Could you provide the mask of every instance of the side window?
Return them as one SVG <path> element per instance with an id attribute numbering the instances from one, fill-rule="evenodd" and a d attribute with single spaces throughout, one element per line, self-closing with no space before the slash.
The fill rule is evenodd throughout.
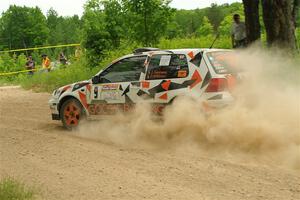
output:
<path id="1" fill-rule="evenodd" d="M 145 66 L 144 65 L 146 58 L 146 56 L 139 56 L 135 57 L 132 57 L 123 59 L 112 65 L 104 71 L 103 71 L 100 76 L 101 80 L 101 83 L 107 83 L 122 82 L 126 82 L 139 81 L 140 75 L 142 71 L 143 71 Z"/>
<path id="2" fill-rule="evenodd" d="M 148 67 L 146 78 L 148 80 L 165 79 L 180 78 L 184 78 L 188 76 L 188 63 L 185 55 L 183 54 L 169 54 L 163 55 L 159 54 L 161 55 L 153 55 L 150 60 Z"/>

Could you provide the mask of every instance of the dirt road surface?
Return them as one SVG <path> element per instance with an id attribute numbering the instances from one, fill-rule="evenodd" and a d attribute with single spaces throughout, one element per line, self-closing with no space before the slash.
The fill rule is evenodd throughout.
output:
<path id="1" fill-rule="evenodd" d="M 23 181 L 27 184 L 38 188 L 39 192 L 38 199 L 85 199 L 89 200 L 100 199 L 162 199 L 233 200 L 238 199 L 285 200 L 300 199 L 300 178 L 299 171 L 274 166 L 259 162 L 242 162 L 238 159 L 231 159 L 212 157 L 187 148 L 186 151 L 175 151 L 174 148 L 166 149 L 145 148 L 132 146 L 123 146 L 109 142 L 78 137 L 62 128 L 60 122 L 51 121 L 47 102 L 50 95 L 46 93 L 35 93 L 17 88 L 0 88 L 0 178 L 11 176 Z"/>

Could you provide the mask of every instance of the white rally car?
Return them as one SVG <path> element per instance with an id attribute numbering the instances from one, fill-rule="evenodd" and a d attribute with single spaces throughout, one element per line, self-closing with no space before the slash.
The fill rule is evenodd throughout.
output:
<path id="1" fill-rule="evenodd" d="M 110 115 L 120 111 L 131 111 L 136 103 L 143 101 L 152 104 L 154 113 L 161 113 L 164 107 L 172 103 L 175 98 L 179 96 L 192 94 L 198 98 L 202 98 L 204 107 L 214 108 L 223 107 L 231 103 L 233 98 L 230 92 L 234 86 L 236 81 L 236 71 L 234 67 L 234 52 L 229 50 L 213 49 L 186 49 L 162 50 L 151 48 L 141 48 L 135 50 L 133 54 L 127 55 L 115 61 L 95 75 L 92 79 L 68 85 L 60 88 L 54 91 L 49 102 L 52 113 L 52 120 L 62 120 L 63 125 L 67 128 L 72 128 L 78 125 L 83 116 L 88 117 L 96 115 Z"/>

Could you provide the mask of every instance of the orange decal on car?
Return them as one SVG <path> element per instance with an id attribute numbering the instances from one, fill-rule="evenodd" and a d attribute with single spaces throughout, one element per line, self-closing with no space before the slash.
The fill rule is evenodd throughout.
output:
<path id="1" fill-rule="evenodd" d="M 91 85 L 89 83 L 86 87 L 89 92 L 91 92 Z"/>
<path id="2" fill-rule="evenodd" d="M 192 80 L 196 81 L 190 86 L 190 90 L 191 89 L 201 82 L 202 80 L 202 79 L 198 71 L 196 69 L 191 79 Z"/>
<path id="3" fill-rule="evenodd" d="M 146 88 L 146 89 L 150 87 L 150 82 L 144 81 L 142 83 L 142 88 Z"/>
<path id="4" fill-rule="evenodd" d="M 159 99 L 166 100 L 168 99 L 168 94 L 166 93 L 164 94 L 163 95 L 159 97 Z"/>
<path id="5" fill-rule="evenodd" d="M 162 84 L 161 85 L 164 90 L 168 91 L 171 81 L 169 80 L 167 81 Z"/>
<path id="6" fill-rule="evenodd" d="M 62 91 L 64 92 L 72 87 L 69 85 L 65 87 L 64 87 Z"/>
<path id="7" fill-rule="evenodd" d="M 193 51 L 192 51 L 188 53 L 188 55 L 192 60 L 194 58 L 194 54 Z"/>
<path id="8" fill-rule="evenodd" d="M 88 103 L 87 105 L 86 95 L 84 93 L 80 92 L 79 93 L 80 100 L 83 106 L 87 109 L 88 109 Z"/>
<path id="9" fill-rule="evenodd" d="M 177 74 L 178 78 L 183 78 L 187 76 L 187 71 L 185 70 L 182 70 L 178 71 L 178 76 Z"/>

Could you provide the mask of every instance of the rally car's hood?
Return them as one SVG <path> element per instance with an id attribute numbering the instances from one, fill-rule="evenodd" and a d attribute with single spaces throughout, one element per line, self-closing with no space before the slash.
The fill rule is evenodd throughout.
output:
<path id="1" fill-rule="evenodd" d="M 86 81 L 82 81 L 67 85 L 63 86 L 59 88 L 53 92 L 53 96 L 59 97 L 64 93 L 69 90 L 72 91 L 72 92 L 77 90 L 89 84 L 90 84 L 90 80 L 84 80 Z"/>

